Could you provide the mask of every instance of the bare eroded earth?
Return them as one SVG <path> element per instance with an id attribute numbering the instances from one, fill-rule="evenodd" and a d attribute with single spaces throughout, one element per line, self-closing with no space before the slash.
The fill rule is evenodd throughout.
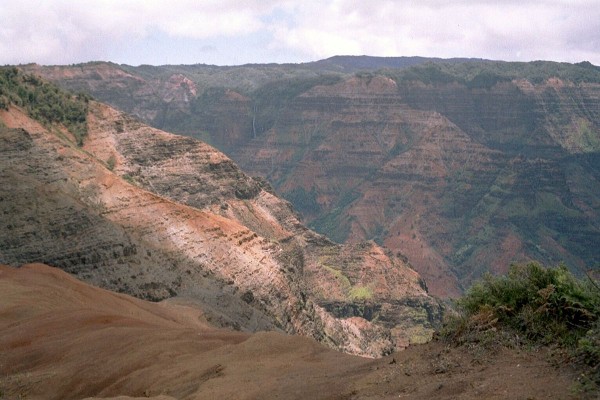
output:
<path id="1" fill-rule="evenodd" d="M 205 321 L 201 311 L 190 306 L 171 302 L 151 303 L 84 284 L 62 271 L 40 264 L 32 264 L 19 268 L 0 266 L 0 399 L 57 399 L 150 397 L 156 399 L 393 399 L 560 399 L 581 398 L 572 390 L 574 373 L 571 369 L 552 366 L 544 352 L 535 353 L 513 350 L 504 350 L 495 355 L 474 353 L 437 342 L 413 347 L 377 361 L 343 354 L 326 348 L 307 338 L 273 333 L 248 334 L 213 328 Z"/>

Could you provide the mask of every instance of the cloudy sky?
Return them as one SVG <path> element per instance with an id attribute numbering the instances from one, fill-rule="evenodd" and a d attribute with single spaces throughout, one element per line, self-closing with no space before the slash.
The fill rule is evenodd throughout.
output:
<path id="1" fill-rule="evenodd" d="M 279 0 L 102 0 L 90 1 L 68 0 L 0 0 L 0 64 L 38 63 L 43 64 L 68 64 L 99 60 L 135 65 L 188 64 L 199 63 L 225 65 L 314 61 L 336 55 L 471 57 L 519 61 L 546 60 L 576 62 L 587 60 L 600 66 L 600 0 Z"/>

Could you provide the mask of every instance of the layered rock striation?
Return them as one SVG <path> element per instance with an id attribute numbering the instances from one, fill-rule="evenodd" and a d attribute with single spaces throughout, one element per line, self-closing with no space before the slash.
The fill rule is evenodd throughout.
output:
<path id="1" fill-rule="evenodd" d="M 263 135 L 234 151 L 232 157 L 250 170 L 268 177 L 279 191 L 297 205 L 311 226 L 343 243 L 371 239 L 405 255 L 424 278 L 433 292 L 441 296 L 454 296 L 485 272 L 504 272 L 511 262 L 538 259 L 550 264 L 565 262 L 577 271 L 594 268 L 600 256 L 592 243 L 599 239 L 597 204 L 600 188 L 598 177 L 600 84 L 594 83 L 577 84 L 552 78 L 536 84 L 522 80 L 502 81 L 485 89 L 455 82 L 428 84 L 376 76 L 356 76 L 334 85 L 316 86 L 293 99 L 280 114 L 276 124 Z"/>
<path id="2" fill-rule="evenodd" d="M 356 243 L 369 238 L 406 257 L 437 296 L 455 296 L 485 272 L 504 272 L 510 263 L 536 259 L 546 264 L 567 263 L 577 272 L 598 266 L 600 175 L 600 70 L 589 63 L 570 64 L 546 62 L 510 63 L 463 60 L 429 63 L 407 69 L 395 69 L 397 60 L 342 57 L 311 65 L 218 67 L 203 66 L 138 68 L 110 65 L 99 68 L 115 70 L 104 79 L 88 79 L 96 66 L 89 64 L 77 67 L 29 67 L 67 86 L 88 91 L 160 127 L 158 120 L 149 115 L 159 108 L 133 89 L 128 97 L 120 93 L 126 82 L 140 79 L 140 87 L 166 87 L 179 73 L 194 82 L 198 95 L 187 102 L 159 100 L 171 127 L 184 134 L 204 137 L 226 152 L 249 173 L 267 178 L 276 191 L 292 202 L 309 226 L 340 243 Z"/>
<path id="3" fill-rule="evenodd" d="M 354 354 L 376 357 L 415 342 L 426 340 L 439 316 L 439 306 L 427 293 L 418 274 L 404 261 L 371 242 L 353 246 L 338 245 L 303 226 L 289 203 L 276 197 L 264 181 L 248 177 L 226 156 L 204 143 L 151 128 L 126 115 L 100 103 L 90 102 L 84 144 L 80 148 L 60 125 L 39 123 L 14 104 L 0 113 L 0 164 L 0 206 L 3 217 L 0 238 L 0 263 L 15 265 L 31 262 L 43 262 L 63 269 L 90 283 L 155 301 L 173 297 L 184 298 L 200 306 L 213 324 L 245 331 L 276 330 L 312 337 L 332 347 Z"/>

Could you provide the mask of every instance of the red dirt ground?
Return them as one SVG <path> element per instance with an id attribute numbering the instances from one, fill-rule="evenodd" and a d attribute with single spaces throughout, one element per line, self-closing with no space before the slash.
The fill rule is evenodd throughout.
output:
<path id="1" fill-rule="evenodd" d="M 346 355 L 324 348 L 310 339 L 273 333 L 248 334 L 215 329 L 205 323 L 200 310 L 167 302 L 151 303 L 92 287 L 78 281 L 62 271 L 39 264 L 33 264 L 17 269 L 0 265 L 0 399 L 79 399 L 89 397 L 126 399 L 132 397 L 161 399 L 522 399 L 576 399 L 584 396 L 574 391 L 576 372 L 568 367 L 553 367 L 544 351 L 534 352 L 505 349 L 493 354 L 451 347 L 439 342 L 413 347 L 380 360 L 372 360 Z"/>

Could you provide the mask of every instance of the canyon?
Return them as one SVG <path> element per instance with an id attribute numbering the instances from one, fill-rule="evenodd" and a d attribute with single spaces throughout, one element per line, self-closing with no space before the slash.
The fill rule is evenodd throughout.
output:
<path id="1" fill-rule="evenodd" d="M 422 276 L 432 294 L 453 298 L 487 272 L 504 273 L 511 263 L 534 259 L 550 265 L 565 262 L 577 275 L 597 268 L 600 258 L 597 244 L 600 240 L 600 69 L 587 62 L 572 64 L 547 62 L 509 63 L 480 60 L 456 60 L 354 57 L 336 57 L 315 63 L 284 65 L 134 67 L 101 62 L 72 66 L 24 66 L 25 70 L 39 74 L 71 90 L 86 92 L 157 127 L 207 141 L 223 151 L 251 175 L 264 178 L 301 213 L 303 222 L 339 243 L 355 244 L 371 239 L 409 262 Z"/>
<path id="2" fill-rule="evenodd" d="M 160 131 L 104 104 L 59 91 L 56 87 L 15 70 L 4 70 L 3 96 L 11 101 L 0 113 L 0 212 L 3 216 L 0 237 L 0 263 L 13 266 L 42 261 L 97 286 L 154 301 L 174 298 L 200 308 L 214 326 L 249 332 L 269 330 L 310 337 L 332 348 L 353 354 L 375 358 L 432 338 L 433 328 L 441 319 L 441 306 L 429 295 L 421 278 L 402 258 L 372 242 L 339 245 L 303 226 L 290 204 L 274 195 L 267 182 L 247 176 L 227 156 L 199 140 Z M 39 101 L 44 96 L 52 96 L 53 103 L 64 102 L 60 108 L 78 110 L 85 115 L 86 130 L 78 139 L 61 116 Z M 57 114 L 62 122 L 52 122 Z"/>
<path id="3" fill-rule="evenodd" d="M 335 398 L 344 399 L 417 398 L 592 398 L 597 393 L 584 388 L 584 375 L 556 349 L 526 349 L 517 335 L 512 346 L 457 345 L 436 334 L 446 308 L 437 297 L 456 297 L 480 275 L 504 272 L 511 262 L 535 258 L 548 263 L 566 262 L 576 274 L 597 268 L 600 200 L 599 75 L 596 66 L 538 62 L 505 64 L 479 60 L 395 59 L 338 57 L 304 65 L 194 66 L 133 67 L 102 63 L 68 66 L 0 67 L 0 391 L 0 398 L 153 398 L 158 400 L 217 398 Z M 76 92 L 63 91 L 46 78 Z"/>

